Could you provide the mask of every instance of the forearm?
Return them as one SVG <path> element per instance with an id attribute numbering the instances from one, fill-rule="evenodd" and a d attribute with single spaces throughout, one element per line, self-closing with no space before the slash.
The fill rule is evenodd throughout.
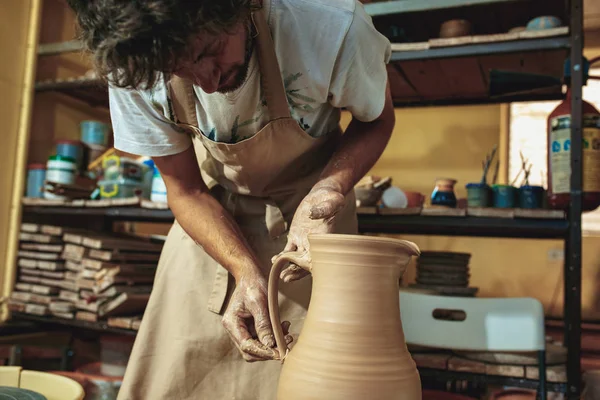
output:
<path id="1" fill-rule="evenodd" d="M 201 176 L 193 146 L 186 150 L 174 155 L 153 158 L 165 182 L 167 189 L 169 205 L 176 219 L 189 236 L 197 243 L 203 246 L 207 253 L 232 274 L 238 282 L 244 276 L 256 276 L 260 271 L 258 259 L 246 240 L 234 219 L 210 193 Z"/>
<path id="2" fill-rule="evenodd" d="M 337 148 L 321 175 L 320 179 L 314 188 L 328 187 L 346 195 L 365 174 L 372 168 L 383 152 L 389 140 L 395 123 L 393 106 L 391 100 L 389 86 L 386 91 L 386 102 L 381 116 L 373 122 L 364 123 L 356 119 L 352 120 L 344 134 L 341 138 Z"/>
<path id="3" fill-rule="evenodd" d="M 169 204 L 178 222 L 190 237 L 204 248 L 207 253 L 232 274 L 237 282 L 244 276 L 252 275 L 260 272 L 258 259 L 246 240 L 237 224 L 228 211 L 224 209 L 218 201 L 206 191 L 199 190 L 172 196 L 173 200 L 169 200 Z"/>

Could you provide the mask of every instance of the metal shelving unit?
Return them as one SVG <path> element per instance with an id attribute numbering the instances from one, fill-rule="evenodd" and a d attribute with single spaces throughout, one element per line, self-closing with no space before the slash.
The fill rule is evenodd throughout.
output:
<path id="1" fill-rule="evenodd" d="M 573 111 L 571 161 L 571 202 L 566 220 L 542 220 L 463 217 L 406 216 L 367 214 L 359 214 L 360 231 L 364 233 L 381 233 L 553 239 L 565 240 L 564 291 L 564 342 L 568 349 L 566 384 L 550 384 L 549 389 L 566 392 L 569 399 L 579 399 L 581 392 L 581 296 L 582 128 L 582 92 L 583 0 L 430 0 L 397 0 L 366 4 L 365 9 L 374 19 L 376 26 L 382 26 L 379 21 L 397 21 L 402 24 L 424 25 L 419 34 L 423 35 L 443 18 L 465 11 L 481 16 L 487 21 L 494 17 L 500 21 L 494 24 L 506 25 L 521 21 L 537 6 L 538 15 L 556 12 L 569 23 L 569 35 L 491 43 L 468 44 L 408 51 L 394 51 L 391 58 L 391 72 L 399 76 L 401 84 L 398 88 L 404 94 L 394 99 L 397 107 L 452 104 L 452 105 L 563 99 L 561 90 L 495 98 L 477 88 L 470 93 L 458 93 L 455 88 L 464 86 L 461 79 L 470 79 L 473 69 L 457 67 L 464 64 L 479 70 L 482 85 L 489 85 L 484 67 L 472 67 L 483 60 L 487 68 L 502 68 L 508 65 L 524 65 L 522 72 L 542 70 L 554 76 L 562 74 L 562 60 L 571 55 L 571 86 Z M 168 223 L 174 219 L 170 210 L 153 210 L 130 207 L 103 209 L 60 207 L 24 206 L 23 211 L 24 221 L 35 219 L 48 220 L 59 218 L 83 221 L 87 219 L 98 221 L 105 227 L 110 227 L 114 221 L 138 221 Z M 36 91 L 56 91 L 98 105 L 107 106 L 101 101 L 107 90 L 96 82 L 75 82 L 42 82 L 36 85 Z M 410 80 L 410 68 L 417 74 L 436 76 L 435 69 L 431 69 L 432 63 L 446 63 L 436 67 L 441 73 L 455 71 L 459 74 L 445 77 L 456 85 L 443 92 L 421 94 Z M 535 388 L 538 381 L 504 377 L 491 377 L 426 369 L 421 371 L 427 377 L 443 375 L 444 379 L 462 379 Z M 131 334 L 131 331 L 109 328 L 101 323 L 92 324 L 15 314 L 18 317 L 36 321 L 42 324 L 61 324 L 78 328 Z M 78 50 L 79 45 L 74 42 L 41 46 L 39 55 L 45 55 Z M 431 21 L 422 22 L 425 15 L 431 15 Z M 504 25 L 499 31 L 508 31 Z M 497 9 L 501 15 L 494 15 Z"/>
<path id="2" fill-rule="evenodd" d="M 581 266 L 582 236 L 581 225 L 582 203 L 582 108 L 583 64 L 583 0 L 565 0 L 563 4 L 570 31 L 568 37 L 563 37 L 493 44 L 481 44 L 412 51 L 393 54 L 392 60 L 399 63 L 425 59 L 483 56 L 491 54 L 513 54 L 519 51 L 539 52 L 539 49 L 565 51 L 571 61 L 571 75 L 570 88 L 572 95 L 571 156 L 571 200 L 566 221 L 531 221 L 531 226 L 521 226 L 517 229 L 514 221 L 494 225 L 493 221 L 481 221 L 482 227 L 471 222 L 462 227 L 450 220 L 440 220 L 439 230 L 420 221 L 415 223 L 406 218 L 393 218 L 377 216 L 370 216 L 363 218 L 362 231 L 392 233 L 410 233 L 443 234 L 448 235 L 461 233 L 483 236 L 559 238 L 565 241 L 564 287 L 564 343 L 568 350 L 567 361 L 567 382 L 564 389 L 568 399 L 580 399 L 582 386 L 580 358 L 581 354 Z M 494 1 L 480 0 L 465 2 L 458 0 L 437 0 L 430 2 L 422 2 L 414 0 L 369 3 L 364 7 L 374 17 L 385 17 L 389 22 L 393 15 L 423 13 L 434 10 L 505 3 L 523 4 L 523 1 L 498 0 Z M 455 373 L 454 379 L 469 379 L 465 374 Z M 469 103 L 488 102 L 488 98 L 471 100 Z M 550 6 L 557 6 L 559 2 L 546 2 Z M 535 100 L 526 96 L 522 101 Z M 482 226 L 487 223 L 491 224 L 488 229 Z M 484 230 L 478 235 L 479 228 Z M 432 371 L 433 375 L 441 371 Z"/>

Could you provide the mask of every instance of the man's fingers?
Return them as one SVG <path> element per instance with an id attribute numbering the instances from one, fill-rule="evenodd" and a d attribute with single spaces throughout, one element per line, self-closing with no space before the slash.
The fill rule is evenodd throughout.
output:
<path id="1" fill-rule="evenodd" d="M 274 263 L 277 258 L 283 254 L 288 252 L 292 252 L 297 250 L 297 246 L 295 244 L 292 240 L 288 240 L 286 245 L 282 251 L 271 258 L 271 263 Z"/>
<path id="2" fill-rule="evenodd" d="M 280 278 L 286 283 L 301 279 L 309 274 L 309 272 L 295 265 L 292 265 L 289 267 L 281 273 Z"/>
<path id="3" fill-rule="evenodd" d="M 259 301 L 254 301 L 248 304 L 248 308 L 254 319 L 254 326 L 259 340 L 264 346 L 271 347 L 275 347 L 275 340 L 270 320 L 266 303 L 263 303 Z"/>
<path id="4" fill-rule="evenodd" d="M 340 194 L 338 196 L 322 201 L 310 208 L 310 218 L 314 220 L 323 219 L 329 219 L 333 217 L 341 210 L 344 205 L 344 196 Z"/>
<path id="5" fill-rule="evenodd" d="M 248 339 L 241 343 L 240 348 L 244 356 L 244 359 L 248 361 L 269 360 L 277 358 L 278 354 L 275 350 L 264 346 L 263 344 L 258 341 L 254 339 Z M 252 356 L 247 358 L 246 355 Z"/>
<path id="6" fill-rule="evenodd" d="M 288 335 L 290 334 L 286 335 L 285 336 L 285 340 L 287 345 L 291 344 L 293 342 L 293 338 L 292 335 Z"/>
<path id="7" fill-rule="evenodd" d="M 293 240 L 288 240 L 283 250 L 284 254 L 286 252 L 296 251 L 297 247 Z"/>
<path id="8" fill-rule="evenodd" d="M 278 355 L 276 351 L 265 346 L 257 340 L 252 338 L 244 320 L 236 316 L 229 316 L 225 315 L 223 319 L 222 323 L 227 332 L 229 333 L 234 343 L 240 352 L 245 361 L 252 362 L 266 360 L 276 359 Z"/>
<path id="9" fill-rule="evenodd" d="M 291 325 L 290 321 L 283 321 L 282 324 L 282 328 L 284 335 L 287 335 L 289 333 L 289 329 Z"/>
<path id="10" fill-rule="evenodd" d="M 244 319 L 226 312 L 222 320 L 222 324 L 225 329 L 229 334 L 234 342 L 238 346 L 246 340 L 252 337 L 244 321 Z"/>

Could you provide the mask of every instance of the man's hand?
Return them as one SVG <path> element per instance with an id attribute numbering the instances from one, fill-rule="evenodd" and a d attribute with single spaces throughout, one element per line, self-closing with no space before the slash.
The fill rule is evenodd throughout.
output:
<path id="1" fill-rule="evenodd" d="M 315 187 L 311 191 L 302 201 L 296 211 L 288 234 L 288 241 L 282 253 L 293 251 L 303 253 L 303 257 L 307 264 L 310 262 L 309 244 L 307 239 L 309 234 L 318 234 L 331 233 L 333 230 L 335 217 L 345 204 L 345 196 L 333 187 Z M 308 274 L 308 272 L 296 265 L 291 265 L 282 271 L 280 277 L 286 282 L 300 279 Z"/>
<path id="2" fill-rule="evenodd" d="M 273 333 L 267 306 L 267 287 L 266 280 L 259 272 L 250 276 L 241 278 L 237 283 L 226 311 L 223 316 L 222 323 L 245 360 L 250 362 L 279 359 L 278 351 L 274 348 L 276 344 Z M 291 343 L 292 338 L 288 333 L 290 324 L 285 320 L 282 325 L 287 344 Z"/>

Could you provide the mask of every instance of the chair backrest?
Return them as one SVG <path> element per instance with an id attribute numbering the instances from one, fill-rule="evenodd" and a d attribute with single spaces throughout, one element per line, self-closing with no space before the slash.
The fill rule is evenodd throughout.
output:
<path id="1" fill-rule="evenodd" d="M 545 349 L 544 311 L 541 302 L 532 298 L 471 298 L 431 295 L 400 290 L 400 306 L 402 323 L 406 342 L 410 344 L 441 348 L 449 348 L 458 350 L 497 351 L 537 351 Z"/>
<path id="2" fill-rule="evenodd" d="M 72 379 L 62 376 L 45 372 L 29 370 L 22 370 L 20 380 L 20 387 L 34 391 L 43 395 L 49 400 L 83 400 L 85 395 L 84 389 L 79 383 Z"/>

